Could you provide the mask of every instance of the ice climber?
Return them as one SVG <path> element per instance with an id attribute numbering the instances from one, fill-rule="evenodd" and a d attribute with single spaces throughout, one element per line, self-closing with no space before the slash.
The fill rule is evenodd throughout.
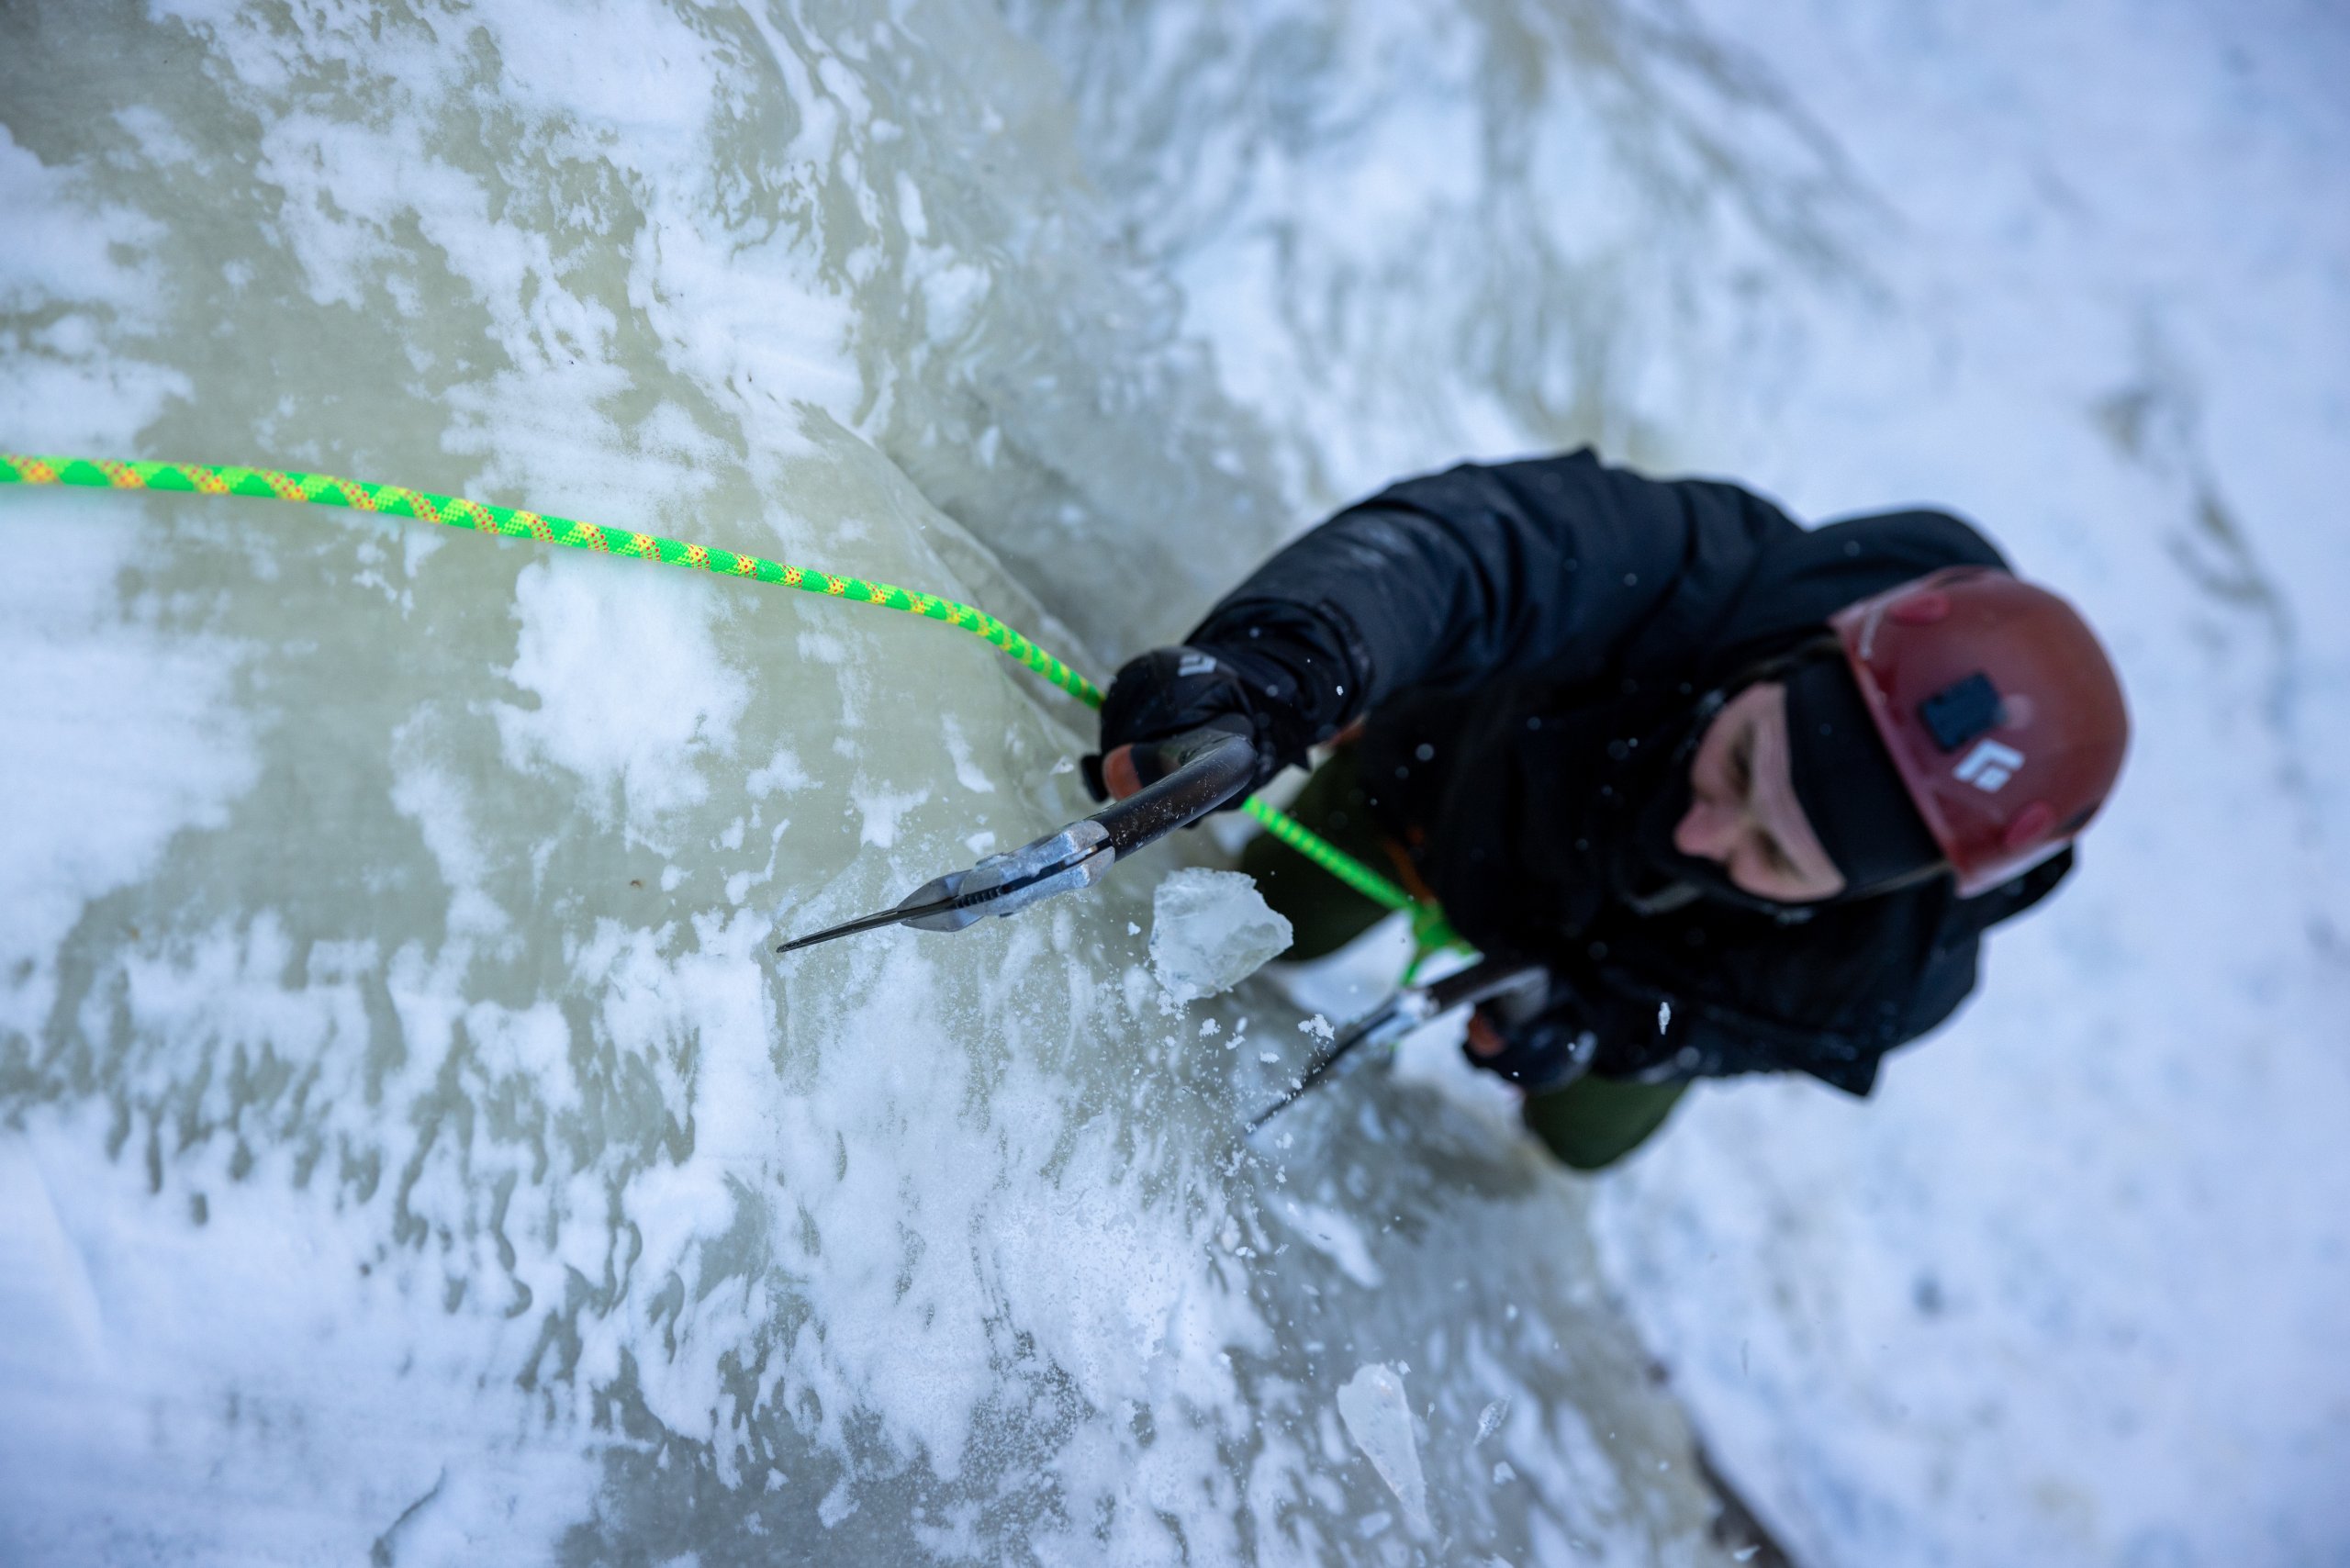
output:
<path id="1" fill-rule="evenodd" d="M 1539 960 L 1550 980 L 1540 1003 L 1472 1020 L 1470 1059 L 1523 1086 L 1527 1124 L 1567 1164 L 1595 1170 L 1651 1136 L 1695 1078 L 1791 1070 L 1865 1096 L 1886 1053 L 1942 1024 L 1975 986 L 1982 934 L 2043 899 L 2073 868 L 2073 841 L 2108 796 L 2127 744 L 2127 718 L 2113 667 L 2090 630 L 2063 599 L 2016 578 L 1980 532 L 1940 510 L 1903 510 L 1802 528 L 1770 501 L 1729 482 L 1649 479 L 1582 453 L 1411 478 L 1344 510 L 1281 550 L 1214 608 L 1181 646 L 1150 652 L 1121 669 L 1102 712 L 1102 768 L 1118 794 L 1136 788 L 1127 745 L 1218 722 L 1254 733 L 1267 776 L 1333 745 L 1292 809 L 1308 826 L 1438 900 L 1453 927 L 1487 954 Z M 1251 842 L 1241 863 L 1297 931 L 1293 959 L 1330 953 L 1386 913 L 1268 836 Z"/>

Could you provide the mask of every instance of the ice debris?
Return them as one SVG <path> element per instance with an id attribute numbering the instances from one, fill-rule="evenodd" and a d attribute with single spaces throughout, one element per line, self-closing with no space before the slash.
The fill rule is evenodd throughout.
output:
<path id="1" fill-rule="evenodd" d="M 1188 867 L 1170 873 L 1156 888 L 1149 949 L 1153 971 L 1174 1000 L 1187 1002 L 1227 991 L 1289 946 L 1293 935 L 1289 922 L 1268 906 L 1247 874 Z"/>
<path id="2" fill-rule="evenodd" d="M 1404 1389 L 1402 1372 L 1380 1362 L 1360 1367 L 1336 1397 L 1341 1417 L 1350 1437 L 1398 1499 L 1409 1522 L 1420 1532 L 1429 1529 L 1425 1481 L 1417 1451 L 1414 1423 Z"/>

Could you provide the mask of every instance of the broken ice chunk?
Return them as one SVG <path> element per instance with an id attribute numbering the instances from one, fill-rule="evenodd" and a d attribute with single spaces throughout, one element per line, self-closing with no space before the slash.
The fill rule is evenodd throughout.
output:
<path id="1" fill-rule="evenodd" d="M 1414 1425 L 1399 1370 L 1379 1363 L 1361 1366 L 1337 1394 L 1338 1412 L 1349 1435 L 1401 1503 L 1407 1520 L 1420 1532 L 1428 1530 L 1425 1482 L 1417 1450 Z"/>
<path id="2" fill-rule="evenodd" d="M 1226 991 L 1291 946 L 1292 932 L 1289 922 L 1268 906 L 1247 874 L 1186 867 L 1171 873 L 1159 883 L 1154 895 L 1154 921 L 1149 946 L 1152 968 L 1159 981 L 1175 1000 L 1187 1002 Z"/>

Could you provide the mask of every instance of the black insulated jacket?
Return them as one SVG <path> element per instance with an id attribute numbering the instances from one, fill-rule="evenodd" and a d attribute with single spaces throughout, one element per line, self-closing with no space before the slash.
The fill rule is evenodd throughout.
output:
<path id="1" fill-rule="evenodd" d="M 1339 514 L 1283 549 L 1214 608 L 1187 642 L 1287 676 L 1314 734 L 1326 738 L 1361 717 L 1360 763 L 1375 815 L 1410 850 L 1458 929 L 1487 952 L 1541 958 L 1558 980 L 1564 1020 L 1596 1033 L 1603 1076 L 1658 1080 L 1799 1070 L 1856 1095 L 1869 1092 L 1884 1053 L 1944 1022 L 1975 985 L 1981 934 L 2039 901 L 2070 870 L 2070 851 L 1992 892 L 1961 901 L 1948 875 L 1875 896 L 1777 913 L 1707 897 L 1668 907 L 1644 897 L 1639 841 L 1669 817 L 1699 698 L 1823 633 L 1827 617 L 1853 601 L 1948 565 L 2005 563 L 1975 530 L 1945 513 L 1911 510 L 1805 529 L 1763 498 L 1723 481 L 1650 479 L 1582 453 L 1410 478 Z"/>

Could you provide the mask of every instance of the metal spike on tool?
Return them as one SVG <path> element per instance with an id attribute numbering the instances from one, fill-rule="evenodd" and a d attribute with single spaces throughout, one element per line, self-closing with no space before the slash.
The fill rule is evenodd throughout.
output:
<path id="1" fill-rule="evenodd" d="M 1248 788 L 1256 771 L 1256 751 L 1248 736 L 1213 727 L 1135 749 L 1136 770 L 1146 788 L 1045 837 L 927 882 L 891 908 L 783 943 L 777 952 L 786 953 L 832 939 L 897 924 L 934 931 L 957 931 L 988 915 L 1009 915 L 1057 894 L 1093 885 L 1116 863 L 1228 801 Z"/>
<path id="2" fill-rule="evenodd" d="M 968 869 L 951 871 L 922 886 L 897 905 L 780 945 L 778 953 L 787 953 L 824 941 L 892 924 L 937 931 L 957 931 L 990 914 L 1008 915 L 1058 893 L 1092 885 L 1101 879 L 1117 856 L 1106 831 L 1094 819 L 1086 819 L 1014 850 L 988 857 Z"/>

